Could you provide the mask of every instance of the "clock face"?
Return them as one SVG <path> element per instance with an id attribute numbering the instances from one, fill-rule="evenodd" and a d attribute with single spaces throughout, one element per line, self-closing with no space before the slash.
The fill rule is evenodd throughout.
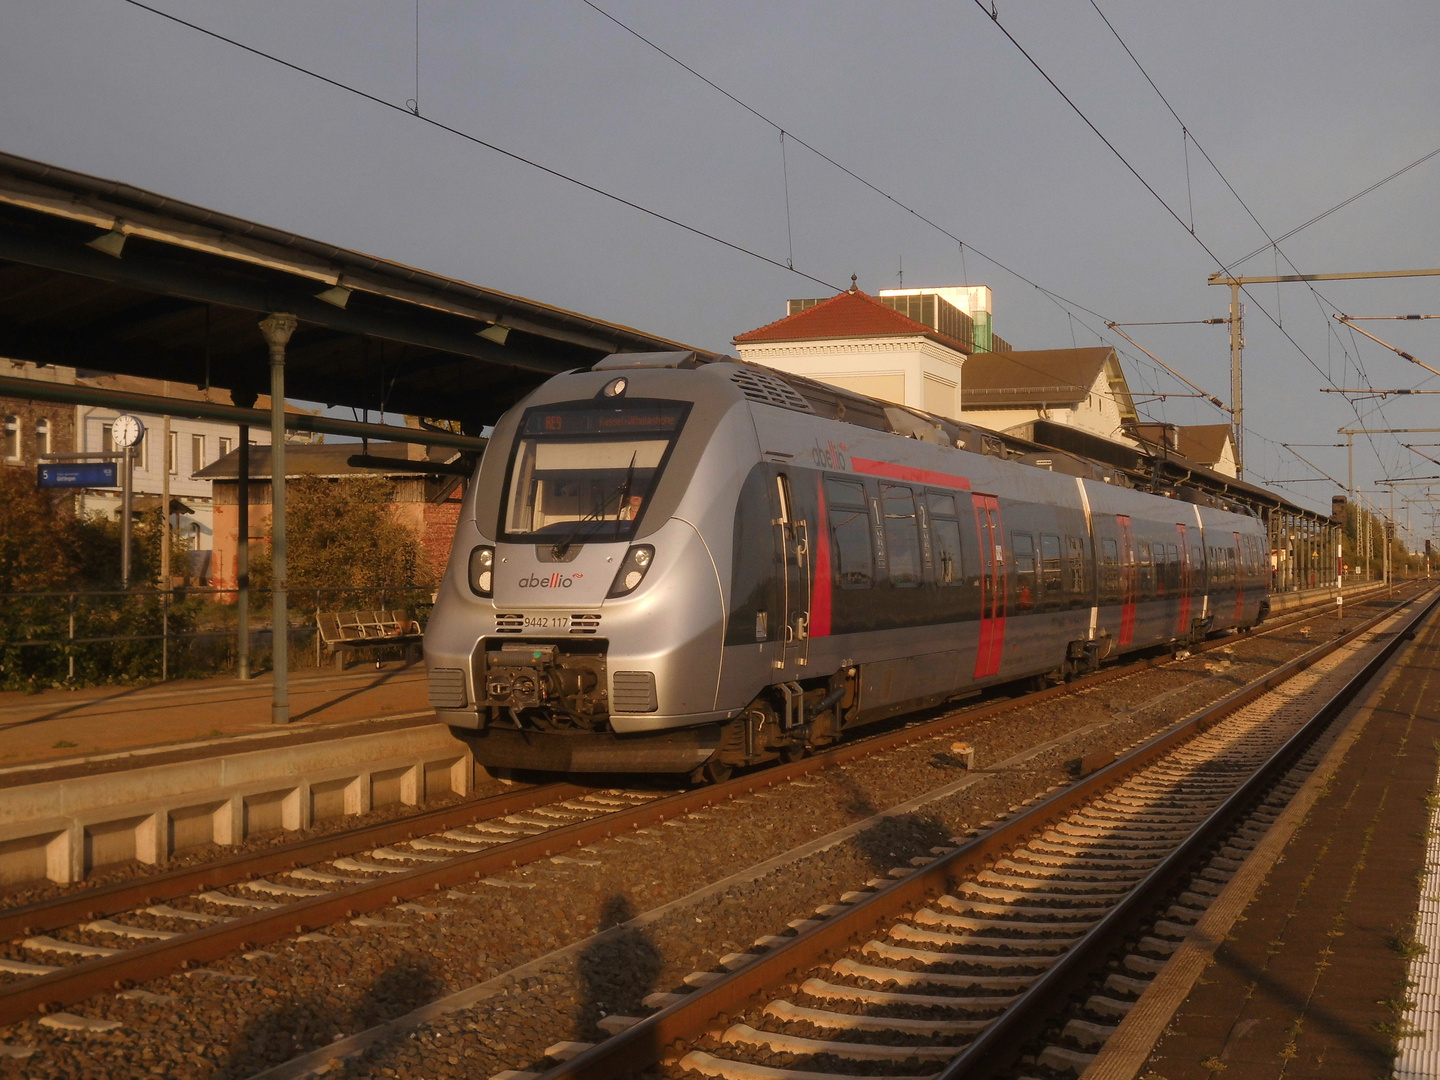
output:
<path id="1" fill-rule="evenodd" d="M 142 439 L 145 429 L 143 424 L 137 416 L 126 414 L 117 417 L 112 426 L 112 437 L 116 446 L 123 448 L 129 448 L 138 444 Z"/>

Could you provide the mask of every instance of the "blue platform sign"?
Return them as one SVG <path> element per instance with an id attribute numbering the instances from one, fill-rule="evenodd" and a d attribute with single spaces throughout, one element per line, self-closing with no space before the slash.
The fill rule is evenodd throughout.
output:
<path id="1" fill-rule="evenodd" d="M 118 463 L 113 461 L 108 462 L 44 463 L 38 466 L 37 485 L 42 488 L 101 488 L 118 486 Z"/>

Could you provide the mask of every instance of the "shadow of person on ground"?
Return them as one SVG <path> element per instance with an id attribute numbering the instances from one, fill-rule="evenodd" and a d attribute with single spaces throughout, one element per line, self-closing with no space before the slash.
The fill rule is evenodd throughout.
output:
<path id="1" fill-rule="evenodd" d="M 622 925 L 637 917 L 633 901 L 623 894 L 615 894 L 604 900 L 600 909 L 597 930 L 602 936 L 581 952 L 577 960 L 577 973 L 582 999 L 575 1026 L 575 1039 L 592 1042 L 606 1034 L 595 1025 L 606 1016 L 642 1016 L 646 1013 L 641 1000 L 654 990 L 662 969 L 662 955 L 644 929 Z"/>
<path id="2" fill-rule="evenodd" d="M 855 846 L 877 873 L 884 875 L 893 867 L 911 868 L 910 860 L 915 857 L 932 857 L 931 847 L 953 847 L 949 839 L 950 831 L 943 821 L 928 814 L 911 812 L 888 817 L 855 836 Z"/>
<path id="3" fill-rule="evenodd" d="M 226 1056 L 216 1062 L 212 1080 L 245 1080 L 269 1067 L 331 1044 L 335 1039 L 393 1019 L 437 998 L 444 992 L 444 984 L 428 962 L 403 962 L 386 969 L 375 979 L 358 1002 L 348 1007 L 333 993 L 334 987 L 319 987 L 312 995 L 288 998 L 280 997 L 253 1019 L 233 1041 Z M 403 1050 L 404 1040 L 392 1040 L 372 1056 L 366 1067 L 385 1064 L 392 1051 Z"/>

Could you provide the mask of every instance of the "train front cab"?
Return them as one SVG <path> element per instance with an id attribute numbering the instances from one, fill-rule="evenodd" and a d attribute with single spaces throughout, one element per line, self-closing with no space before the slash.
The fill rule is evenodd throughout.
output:
<path id="1" fill-rule="evenodd" d="M 472 742 L 478 763 L 491 767 L 571 771 L 686 772 L 714 753 L 719 725 L 730 713 L 716 705 L 725 601 L 716 557 L 730 554 L 707 543 L 735 492 L 735 457 L 754 457 L 753 429 L 737 395 L 699 393 L 689 371 L 610 369 L 553 379 L 502 420 L 462 514 L 454 549 L 425 640 L 433 703 L 440 718 Z"/>

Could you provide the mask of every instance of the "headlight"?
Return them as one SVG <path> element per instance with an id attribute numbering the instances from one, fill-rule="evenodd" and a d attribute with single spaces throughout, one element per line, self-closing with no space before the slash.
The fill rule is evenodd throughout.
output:
<path id="1" fill-rule="evenodd" d="M 469 583 L 472 590 L 476 595 L 488 598 L 493 595 L 494 561 L 494 548 L 482 545 L 472 551 L 469 561 Z"/>
<path id="2" fill-rule="evenodd" d="M 608 594 L 609 599 L 626 595 L 638 587 L 643 580 L 653 560 L 654 550 L 651 545 L 639 545 L 629 549 L 618 570 Z"/>

